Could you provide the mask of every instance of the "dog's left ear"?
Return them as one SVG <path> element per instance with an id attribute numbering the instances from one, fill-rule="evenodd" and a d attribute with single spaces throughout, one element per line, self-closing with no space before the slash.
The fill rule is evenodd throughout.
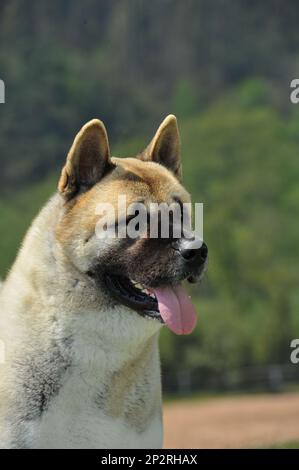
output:
<path id="1" fill-rule="evenodd" d="M 68 200 L 81 190 L 87 190 L 100 181 L 107 172 L 114 167 L 110 157 L 110 152 L 107 134 L 104 124 L 99 119 L 93 119 L 83 126 L 77 135 L 68 154 L 65 166 L 62 171 L 58 186 L 58 189 Z"/>
<path id="2" fill-rule="evenodd" d="M 156 133 L 153 139 L 149 145 L 139 157 L 142 161 L 153 161 L 164 166 L 172 172 L 180 180 L 182 176 L 180 148 L 180 137 L 176 117 L 173 115 L 168 115 L 161 124 Z"/>

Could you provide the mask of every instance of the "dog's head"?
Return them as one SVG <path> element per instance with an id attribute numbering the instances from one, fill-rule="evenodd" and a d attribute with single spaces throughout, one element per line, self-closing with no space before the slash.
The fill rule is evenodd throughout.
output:
<path id="1" fill-rule="evenodd" d="M 170 114 L 161 124 L 149 146 L 135 158 L 111 158 L 106 129 L 101 121 L 93 120 L 86 124 L 77 135 L 69 152 L 59 183 L 59 190 L 65 201 L 65 210 L 63 218 L 58 224 L 57 235 L 65 253 L 79 271 L 114 304 L 122 304 L 133 310 L 129 315 L 140 315 L 168 325 L 175 333 L 186 333 L 191 331 L 195 324 L 195 314 L 189 298 L 179 283 L 186 279 L 193 283 L 202 276 L 207 262 L 207 246 L 202 242 L 196 242 L 190 227 L 190 212 L 185 205 L 190 202 L 190 196 L 181 183 L 180 141 L 176 118 Z M 161 202 L 164 207 L 176 207 L 168 215 L 161 210 Z M 170 230 L 163 233 L 162 223 Z"/>

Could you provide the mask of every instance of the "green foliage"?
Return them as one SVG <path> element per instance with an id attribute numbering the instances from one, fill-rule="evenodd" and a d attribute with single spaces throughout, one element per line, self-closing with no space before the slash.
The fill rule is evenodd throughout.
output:
<path id="1" fill-rule="evenodd" d="M 173 103 L 172 108 L 174 113 L 182 117 L 187 117 L 198 112 L 199 106 L 199 97 L 191 83 L 187 80 L 180 80 L 176 85 L 174 92 Z"/>
<path id="2" fill-rule="evenodd" d="M 274 444 L 271 446 L 269 447 L 272 449 L 299 449 L 299 442 L 297 441 L 289 441 L 279 444 Z M 270 448 L 268 447 L 262 447 L 265 448 Z"/>
<path id="3" fill-rule="evenodd" d="M 169 368 L 172 362 L 170 351 L 180 351 L 180 359 L 175 367 L 182 368 L 199 366 L 211 368 L 216 371 L 253 364 L 263 364 L 289 361 L 290 341 L 298 332 L 298 299 L 297 288 L 299 253 L 296 245 L 299 238 L 299 226 L 295 216 L 299 209 L 299 199 L 297 195 L 299 164 L 297 157 L 298 149 L 298 136 L 290 131 L 298 125 L 298 114 L 286 119 L 262 101 L 244 107 L 244 93 L 245 85 L 235 92 L 230 92 L 214 104 L 201 116 L 184 121 L 182 127 L 184 179 L 193 196 L 193 201 L 204 202 L 204 237 L 208 244 L 210 255 L 208 276 L 201 287 L 193 289 L 193 296 L 198 297 L 199 326 L 192 338 L 185 340 L 188 344 L 183 355 L 180 350 L 181 338 L 168 338 L 168 332 L 162 340 L 162 350 Z M 255 84 L 256 89 L 263 88 Z"/>
<path id="4" fill-rule="evenodd" d="M 270 97 L 271 99 L 269 87 L 269 83 L 265 82 L 260 79 L 248 79 L 242 83 L 239 87 L 239 91 L 238 95 L 241 106 L 249 108 L 252 107 L 256 107 L 266 105 L 271 102 Z"/>
<path id="5" fill-rule="evenodd" d="M 298 138 L 294 131 L 299 123 L 297 113 L 287 119 L 267 104 L 259 103 L 244 107 L 244 87 L 240 87 L 237 91 L 228 93 L 213 104 L 201 115 L 181 120 L 185 185 L 192 192 L 194 202 L 204 202 L 204 236 L 209 246 L 210 256 L 208 274 L 201 286 L 194 286 L 191 290 L 199 311 L 199 324 L 194 334 L 186 338 L 176 337 L 164 328 L 161 339 L 161 348 L 164 366 L 169 373 L 176 373 L 187 368 L 199 368 L 216 372 L 233 369 L 252 364 L 264 364 L 288 361 L 290 340 L 297 335 L 299 326 L 298 313 L 299 302 L 298 289 L 298 246 L 299 226 L 296 217 L 299 207 L 298 189 L 299 163 L 297 158 Z M 25 230 L 34 214 L 55 188 L 57 174 L 49 179 L 2 201 L 0 206 L 1 214 L 1 270 L 2 276 L 12 261 Z M 144 138 L 136 138 L 116 147 L 116 154 L 133 155 L 147 143 Z"/>
<path id="6" fill-rule="evenodd" d="M 229 87 L 243 84 L 238 98 L 245 108 L 268 102 L 269 84 L 274 88 L 277 101 L 287 102 L 288 82 L 294 71 L 294 63 L 299 45 L 296 15 L 299 6 L 293 2 L 292 8 L 286 8 L 282 0 L 277 0 L 275 12 L 264 1 L 259 3 L 223 1 L 216 5 L 209 0 L 151 0 L 86 0 L 82 9 L 82 0 L 62 1 L 30 0 L 30 6 L 23 0 L 1 0 L 0 5 L 0 78 L 6 82 L 6 103 L 0 110 L 0 153 L 1 157 L 0 192 L 6 191 L 11 184 L 24 185 L 50 173 L 62 162 L 65 150 L 77 129 L 88 119 L 99 116 L 108 124 L 111 136 L 126 139 L 151 130 L 154 122 L 158 123 L 162 116 L 175 111 L 179 117 L 191 116 L 223 95 Z"/>
<path id="7" fill-rule="evenodd" d="M 55 190 L 58 176 L 52 176 L 38 184 L 36 184 L 10 196 L 2 198 L 0 202 L 0 251 L 1 255 L 0 274 L 2 278 L 6 276 L 8 270 L 13 262 L 19 247 L 27 229 L 35 216 L 45 202 Z"/>
<path id="8" fill-rule="evenodd" d="M 195 201 L 204 203 L 204 232 L 210 254 L 209 272 L 201 286 L 190 289 L 198 307 L 199 325 L 194 334 L 187 338 L 176 337 L 164 329 L 161 340 L 163 363 L 171 375 L 189 368 L 214 373 L 244 366 L 289 361 L 289 341 L 299 334 L 298 260 L 299 224 L 297 220 L 299 201 L 299 110 L 289 102 L 289 81 L 296 73 L 299 39 L 296 15 L 298 4 L 292 0 L 292 8 L 286 8 L 282 0 L 276 2 L 275 14 L 267 2 L 211 2 L 207 0 L 170 1 L 120 0 L 93 0 L 68 2 L 39 0 L 3 0 L 0 4 L 0 77 L 6 83 L 6 104 L 0 107 L 0 149 L 1 161 L 0 184 L 0 276 L 5 275 L 14 258 L 26 229 L 35 214 L 55 188 L 59 170 L 75 133 L 86 120 L 98 116 L 106 122 L 114 155 L 131 155 L 142 150 L 164 115 L 175 112 L 179 119 L 182 137 L 184 180 Z"/>

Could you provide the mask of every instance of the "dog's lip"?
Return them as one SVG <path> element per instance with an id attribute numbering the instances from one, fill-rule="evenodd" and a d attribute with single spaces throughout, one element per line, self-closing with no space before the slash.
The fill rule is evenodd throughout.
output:
<path id="1" fill-rule="evenodd" d="M 136 281 L 120 275 L 118 274 L 106 273 L 104 276 L 104 281 L 109 292 L 115 300 L 128 307 L 134 310 L 139 314 L 145 317 L 152 318 L 164 323 L 159 311 L 157 300 L 153 293 L 149 292 L 146 287 Z"/>

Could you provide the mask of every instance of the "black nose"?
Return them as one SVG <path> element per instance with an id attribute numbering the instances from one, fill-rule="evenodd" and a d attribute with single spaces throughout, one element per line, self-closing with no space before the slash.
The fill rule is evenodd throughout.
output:
<path id="1" fill-rule="evenodd" d="M 208 253 L 208 249 L 207 245 L 203 242 L 201 246 L 198 248 L 194 248 L 194 240 L 184 240 L 180 248 L 180 252 L 182 257 L 188 262 L 194 262 L 195 260 L 200 263 L 202 263 L 206 261 Z"/>

